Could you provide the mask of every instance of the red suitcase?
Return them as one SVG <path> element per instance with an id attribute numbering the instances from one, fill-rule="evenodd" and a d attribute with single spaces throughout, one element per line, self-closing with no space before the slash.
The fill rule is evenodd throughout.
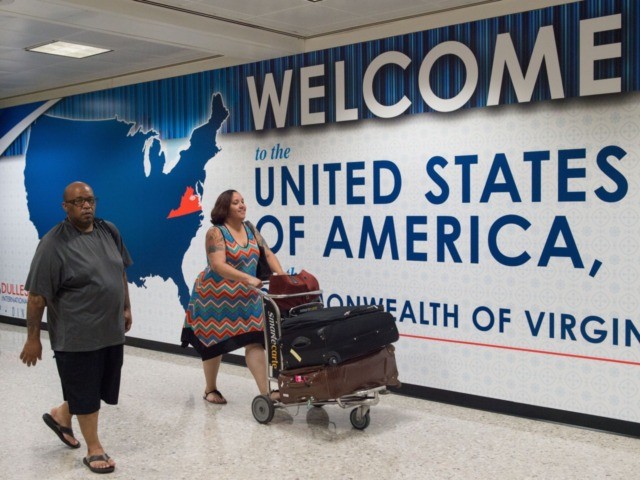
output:
<path id="1" fill-rule="evenodd" d="M 312 295 L 297 295 L 284 298 L 277 298 L 278 295 L 284 295 L 301 294 L 309 292 L 316 292 L 320 290 L 319 284 L 315 276 L 303 269 L 300 273 L 292 275 L 272 275 L 269 280 L 268 293 L 275 296 L 273 299 L 280 311 L 282 317 L 288 317 L 292 308 L 300 306 L 304 304 L 310 304 L 316 302 L 320 302 L 320 298 L 318 294 Z"/>

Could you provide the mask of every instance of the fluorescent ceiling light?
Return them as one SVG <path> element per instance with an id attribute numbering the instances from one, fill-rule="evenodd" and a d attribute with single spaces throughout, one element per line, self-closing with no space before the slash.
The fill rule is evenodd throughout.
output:
<path id="1" fill-rule="evenodd" d="M 108 49 L 94 47 L 90 46 L 59 41 L 55 41 L 47 44 L 26 48 L 27 51 L 70 57 L 75 58 L 84 58 L 111 51 Z"/>

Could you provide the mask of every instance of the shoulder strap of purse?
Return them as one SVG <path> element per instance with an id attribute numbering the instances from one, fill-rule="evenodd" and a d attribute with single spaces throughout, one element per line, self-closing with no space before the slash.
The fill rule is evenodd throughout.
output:
<path id="1" fill-rule="evenodd" d="M 250 222 L 249 221 L 245 221 L 245 222 L 249 227 L 253 233 L 254 237 L 255 240 L 260 252 L 260 257 L 263 258 L 265 254 L 265 249 L 263 245 L 261 245 L 258 239 L 254 225 Z"/>
<path id="2" fill-rule="evenodd" d="M 95 223 L 104 227 L 108 230 L 117 247 L 118 247 L 118 241 L 114 232 L 111 227 L 106 221 L 101 218 L 94 218 Z"/>
<path id="3" fill-rule="evenodd" d="M 257 244 L 258 242 L 258 240 L 256 230 L 254 225 L 249 221 L 245 220 L 245 224 L 250 228 L 253 234 L 256 241 Z"/>

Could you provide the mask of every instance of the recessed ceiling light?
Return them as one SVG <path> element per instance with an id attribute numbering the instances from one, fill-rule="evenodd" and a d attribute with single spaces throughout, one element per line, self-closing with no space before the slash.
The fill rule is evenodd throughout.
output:
<path id="1" fill-rule="evenodd" d="M 84 58 L 112 51 L 112 50 L 90 46 L 59 41 L 55 41 L 45 44 L 26 48 L 27 51 L 77 58 Z"/>

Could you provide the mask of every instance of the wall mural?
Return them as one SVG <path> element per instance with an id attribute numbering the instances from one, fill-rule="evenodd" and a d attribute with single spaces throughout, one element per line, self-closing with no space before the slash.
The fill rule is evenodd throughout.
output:
<path id="1" fill-rule="evenodd" d="M 257 224 L 287 269 L 313 271 L 320 280 L 326 305 L 381 304 L 396 316 L 401 337 L 396 350 L 403 383 L 640 423 L 640 388 L 636 379 L 640 362 L 640 193 L 640 13 L 636 1 L 586 1 L 256 63 L 0 110 L 0 200 L 5 207 L 0 214 L 0 315 L 24 319 L 27 293 L 23 285 L 38 239 L 64 216 L 60 204 L 63 187 L 76 179 L 91 184 L 99 199 L 97 214 L 117 223 L 135 262 L 128 272 L 135 320 L 131 336 L 178 345 L 189 289 L 205 261 L 204 242 L 209 212 L 218 193 L 230 187 L 241 191 L 248 203 L 248 218 Z"/>

